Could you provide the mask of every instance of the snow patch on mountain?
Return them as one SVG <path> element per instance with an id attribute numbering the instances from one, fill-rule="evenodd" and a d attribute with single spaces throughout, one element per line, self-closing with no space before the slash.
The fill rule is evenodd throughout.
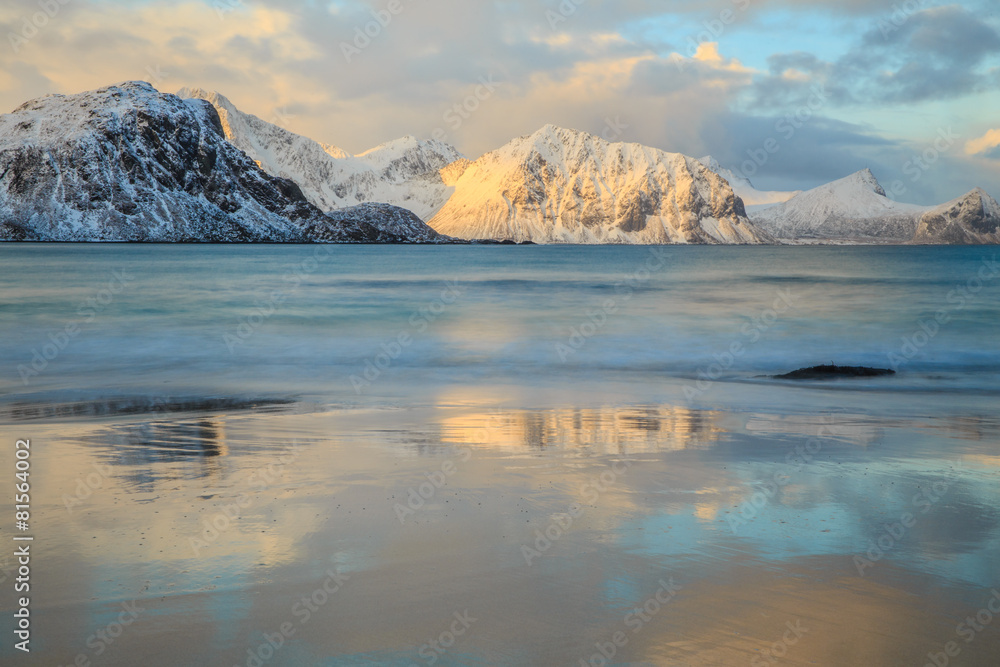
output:
<path id="1" fill-rule="evenodd" d="M 749 179 L 728 169 L 723 167 L 711 156 L 706 156 L 698 159 L 702 164 L 728 181 L 736 195 L 743 200 L 748 212 L 754 210 L 750 207 L 763 207 L 785 202 L 797 195 L 801 191 L 764 191 L 756 189 Z"/>
<path id="2" fill-rule="evenodd" d="M 441 233 L 468 239 L 498 239 L 544 243 L 766 243 L 773 240 L 747 220 L 743 205 L 726 181 L 693 158 L 636 144 L 612 143 L 583 132 L 547 125 L 531 135 L 521 137 L 465 166 L 456 183 L 455 192 L 429 224 Z"/>
<path id="3" fill-rule="evenodd" d="M 463 157 L 455 148 L 443 142 L 422 140 L 409 136 L 388 142 L 355 156 L 338 147 L 322 144 L 238 110 L 232 102 L 218 93 L 196 88 L 184 88 L 177 94 L 183 97 L 205 99 L 218 110 L 228 140 L 251 157 L 267 172 L 296 182 L 310 201 L 325 212 L 369 202 L 383 202 L 409 209 L 424 221 L 429 220 L 444 204 L 452 192 L 439 173 L 441 169 Z"/>
<path id="4" fill-rule="evenodd" d="M 918 218 L 929 208 L 895 201 L 888 198 L 872 172 L 867 168 L 844 178 L 798 194 L 783 203 L 763 209 L 750 211 L 750 217 L 758 225 L 779 239 L 808 241 L 850 241 L 876 243 L 907 242 L 914 236 Z"/>

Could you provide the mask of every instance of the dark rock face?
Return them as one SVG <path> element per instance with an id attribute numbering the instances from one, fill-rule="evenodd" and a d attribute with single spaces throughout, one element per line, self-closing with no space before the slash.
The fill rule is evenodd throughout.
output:
<path id="1" fill-rule="evenodd" d="M 881 369 L 868 367 L 854 366 L 821 365 L 796 370 L 786 374 L 773 376 L 775 379 L 798 380 L 821 380 L 841 378 L 876 377 L 894 375 L 896 371 L 889 369 Z"/>
<path id="2" fill-rule="evenodd" d="M 405 224 L 394 232 L 394 222 L 407 222 L 403 209 L 370 210 L 358 215 L 347 210 L 329 218 L 306 200 L 296 183 L 269 175 L 225 139 L 218 114 L 210 103 L 162 94 L 145 82 L 129 82 L 73 96 L 49 96 L 35 100 L 0 118 L 0 240 L 43 241 L 228 242 L 390 242 L 411 240 L 413 228 Z M 322 230 L 322 238 L 314 238 L 310 230 Z"/>
<path id="3" fill-rule="evenodd" d="M 921 217 L 913 242 L 927 244 L 993 244 L 1000 243 L 1000 205 L 984 191 L 977 188 L 964 196 L 931 210 Z"/>
<path id="4" fill-rule="evenodd" d="M 306 237 L 320 241 L 335 239 L 341 226 L 363 224 L 367 230 L 364 237 L 356 240 L 368 243 L 447 243 L 453 240 L 436 232 L 410 211 L 393 205 L 378 203 L 366 203 L 355 206 L 330 212 L 317 222 L 310 222 L 306 229 Z"/>

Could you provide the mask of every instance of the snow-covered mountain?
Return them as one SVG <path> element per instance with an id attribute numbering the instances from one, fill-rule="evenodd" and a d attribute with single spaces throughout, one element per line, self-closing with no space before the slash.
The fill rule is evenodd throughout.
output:
<path id="1" fill-rule="evenodd" d="M 334 220 L 308 202 L 295 182 L 269 175 L 225 138 L 218 114 L 209 103 L 159 93 L 146 82 L 128 82 L 75 95 L 51 95 L 28 102 L 10 114 L 0 116 L 0 239 L 63 241 L 203 241 L 236 242 L 271 241 L 395 242 L 410 240 L 413 222 L 409 212 L 387 206 L 379 210 L 344 211 Z M 438 238 L 429 228 L 421 240 Z"/>
<path id="2" fill-rule="evenodd" d="M 845 241 L 877 243 L 908 242 L 914 236 L 918 219 L 928 208 L 890 200 L 870 170 L 865 169 L 847 177 L 798 194 L 785 202 L 774 206 L 751 211 L 750 216 L 755 223 L 779 239 L 805 241 Z"/>
<path id="3" fill-rule="evenodd" d="M 441 169 L 463 157 L 454 147 L 440 141 L 422 140 L 409 136 L 387 142 L 354 157 L 339 147 L 322 144 L 240 111 L 231 101 L 218 93 L 196 88 L 184 88 L 177 93 L 181 97 L 207 100 L 218 111 L 227 140 L 252 158 L 268 173 L 295 181 L 309 201 L 326 212 L 368 202 L 390 203 L 412 211 L 423 220 L 429 220 L 446 201 L 452 192 L 439 173 Z"/>
<path id="4" fill-rule="evenodd" d="M 702 164 L 728 181 L 736 195 L 743 200 L 748 212 L 755 208 L 786 202 L 801 191 L 764 191 L 756 189 L 749 179 L 728 169 L 723 167 L 711 156 L 706 156 L 698 159 Z"/>
<path id="5" fill-rule="evenodd" d="M 726 181 L 693 158 L 635 144 L 611 143 L 587 133 L 548 125 L 529 136 L 520 137 L 464 167 L 450 199 L 429 224 L 441 233 L 467 239 L 504 239 L 545 243 L 766 243 L 773 240 L 747 220 L 743 205 Z"/>
<path id="6" fill-rule="evenodd" d="M 921 216 L 913 242 L 928 244 L 1000 244 L 1000 204 L 992 197 L 979 187 L 963 196 L 934 208 L 928 211 Z"/>

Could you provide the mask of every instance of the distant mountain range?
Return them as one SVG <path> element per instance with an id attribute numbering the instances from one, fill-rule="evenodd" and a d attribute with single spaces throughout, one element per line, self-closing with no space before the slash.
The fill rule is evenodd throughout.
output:
<path id="1" fill-rule="evenodd" d="M 898 243 L 943 244 L 993 244 L 1000 238 L 1000 205 L 984 191 L 978 188 L 957 199 L 937 207 L 927 207 L 897 202 L 888 198 L 872 172 L 866 169 L 841 179 L 795 195 L 776 205 L 753 207 L 749 215 L 753 222 L 783 242 L 800 243 Z"/>
<path id="2" fill-rule="evenodd" d="M 1000 243 L 1000 205 L 981 189 L 935 208 L 892 202 L 868 169 L 807 192 L 765 192 L 709 157 L 697 159 L 636 144 L 612 143 L 586 133 L 550 125 L 471 161 L 448 144 L 406 136 L 357 155 L 308 139 L 241 111 L 220 93 L 185 88 L 176 95 L 162 94 L 145 82 L 127 82 L 74 96 L 50 95 L 27 103 L 0 118 L 0 240 L 87 241 L 337 242 L 454 242 L 461 239 L 547 243 L 729 244 L 800 243 Z"/>

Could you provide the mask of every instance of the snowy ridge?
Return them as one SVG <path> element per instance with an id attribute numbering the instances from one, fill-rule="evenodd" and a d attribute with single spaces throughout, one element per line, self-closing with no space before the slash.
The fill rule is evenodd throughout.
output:
<path id="1" fill-rule="evenodd" d="M 444 204 L 451 192 L 438 172 L 449 164 L 464 157 L 453 147 L 440 141 L 423 141 L 410 136 L 388 142 L 355 156 L 337 147 L 322 144 L 240 111 L 226 98 L 218 93 L 195 88 L 185 88 L 177 93 L 181 97 L 207 100 L 218 110 L 227 140 L 251 157 L 268 173 L 295 181 L 312 204 L 327 212 L 368 202 L 386 203 L 409 209 L 426 222 Z"/>
<path id="2" fill-rule="evenodd" d="M 519 138 L 467 165 L 455 186 L 455 192 L 430 223 L 438 232 L 465 239 L 496 239 L 545 243 L 767 243 L 773 240 L 747 220 L 743 205 L 726 181 L 694 159 L 636 144 L 612 143 L 586 133 L 548 125 L 531 135 Z"/>
<path id="3" fill-rule="evenodd" d="M 735 194 L 741 198 L 749 212 L 751 207 L 761 207 L 786 202 L 801 191 L 762 191 L 755 188 L 749 179 L 723 167 L 711 156 L 706 156 L 698 159 L 702 164 L 710 170 L 716 173 L 729 182 Z"/>
<path id="4" fill-rule="evenodd" d="M 384 143 L 355 156 L 359 161 L 367 164 L 384 179 L 399 183 L 424 175 L 438 172 L 446 166 L 464 158 L 452 145 L 436 140 L 420 140 L 410 135 Z"/>
<path id="5" fill-rule="evenodd" d="M 25 103 L 12 113 L 0 116 L 0 240 L 82 241 L 351 242 L 405 241 L 410 239 L 391 230 L 394 223 L 411 223 L 399 209 L 384 207 L 379 225 L 371 224 L 371 211 L 346 212 L 335 221 L 308 202 L 295 182 L 267 174 L 224 137 L 219 115 L 208 103 L 161 94 L 146 82 L 129 82 L 71 96 L 52 95 Z M 428 229 L 426 236 L 437 240 L 437 234 Z"/>
<path id="6" fill-rule="evenodd" d="M 1000 203 L 980 188 L 976 188 L 963 196 L 931 209 L 921 216 L 913 242 L 924 244 L 1000 244 Z"/>
<path id="7" fill-rule="evenodd" d="M 915 234 L 918 218 L 929 208 L 894 201 L 889 199 L 871 171 L 866 169 L 849 176 L 796 195 L 786 202 L 760 210 L 750 211 L 751 220 L 778 238 L 793 240 L 820 240 L 874 242 L 907 242 Z"/>

